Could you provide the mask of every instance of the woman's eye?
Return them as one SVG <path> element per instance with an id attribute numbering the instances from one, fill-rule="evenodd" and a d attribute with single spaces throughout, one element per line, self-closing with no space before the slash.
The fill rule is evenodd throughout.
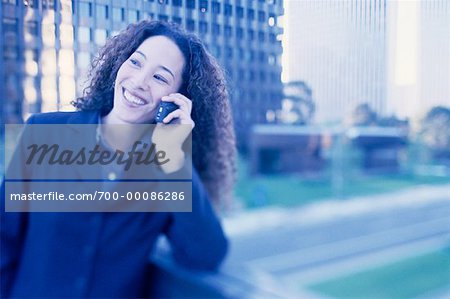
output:
<path id="1" fill-rule="evenodd" d="M 138 61 L 136 59 L 130 58 L 131 65 L 132 64 L 136 66 L 139 66 L 140 65 Z"/>
<path id="2" fill-rule="evenodd" d="M 162 82 L 167 83 L 167 80 L 163 77 L 159 75 L 155 75 L 154 77 L 158 80 Z"/>

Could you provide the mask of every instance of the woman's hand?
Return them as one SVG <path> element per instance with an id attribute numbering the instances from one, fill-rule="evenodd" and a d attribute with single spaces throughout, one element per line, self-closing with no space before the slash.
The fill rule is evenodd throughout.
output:
<path id="1" fill-rule="evenodd" d="M 162 97 L 162 101 L 175 103 L 178 107 L 180 108 L 170 113 L 163 119 L 163 123 L 167 124 L 174 119 L 173 123 L 178 124 L 190 124 L 194 128 L 195 124 L 191 117 L 192 107 L 192 101 L 183 95 L 179 93 L 174 93 L 167 96 Z"/>
<path id="2" fill-rule="evenodd" d="M 191 132 L 195 125 L 195 124 L 191 117 L 192 107 L 192 101 L 183 95 L 178 93 L 174 93 L 167 96 L 162 97 L 162 101 L 168 102 L 172 102 L 180 108 L 170 113 L 163 119 L 163 123 L 159 123 L 157 124 L 152 136 L 152 142 L 154 143 L 157 150 L 161 150 L 166 153 L 166 157 L 170 160 L 168 163 L 161 165 L 161 167 L 165 173 L 171 173 L 179 170 L 183 167 L 185 160 L 185 154 L 182 149 L 183 144 Z M 170 124 L 169 124 L 172 120 L 174 121 Z"/>

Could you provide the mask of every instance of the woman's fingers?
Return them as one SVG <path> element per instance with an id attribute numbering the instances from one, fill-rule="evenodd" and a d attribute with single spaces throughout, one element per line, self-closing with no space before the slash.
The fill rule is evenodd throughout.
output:
<path id="1" fill-rule="evenodd" d="M 191 117 L 192 105 L 192 101 L 183 95 L 179 93 L 174 93 L 167 96 L 162 97 L 162 100 L 166 102 L 173 102 L 180 108 L 170 113 L 163 119 L 163 123 L 168 123 L 175 119 L 176 119 L 176 123 L 185 124 L 191 124 L 194 128 L 195 124 Z"/>
<path id="2" fill-rule="evenodd" d="M 178 93 L 174 93 L 167 96 L 162 97 L 162 100 L 168 102 L 172 102 L 179 106 L 179 108 L 185 111 L 189 114 L 191 113 L 192 107 L 192 101 L 183 95 L 182 95 Z"/>
<path id="3" fill-rule="evenodd" d="M 190 115 L 185 112 L 185 111 L 181 109 L 178 109 L 170 113 L 163 119 L 163 123 L 168 123 L 174 119 L 176 119 L 179 121 L 176 123 L 185 124 L 191 124 L 193 128 L 195 125 L 194 121 L 191 119 Z"/>

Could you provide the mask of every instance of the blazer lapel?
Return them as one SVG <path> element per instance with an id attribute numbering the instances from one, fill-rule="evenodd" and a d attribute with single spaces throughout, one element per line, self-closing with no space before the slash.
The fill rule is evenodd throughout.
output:
<path id="1" fill-rule="evenodd" d="M 66 139 L 70 145 L 71 144 L 78 148 L 84 147 L 85 151 L 86 163 L 89 158 L 90 151 L 94 150 L 97 144 L 97 138 L 96 134 L 99 123 L 99 111 L 84 111 L 75 113 L 68 119 L 67 124 L 70 131 L 69 135 L 62 138 Z M 74 178 L 72 179 L 83 180 L 97 180 L 102 179 L 102 173 L 100 165 L 97 163 L 93 165 L 88 165 L 87 163 L 83 165 L 75 165 L 73 174 Z"/>

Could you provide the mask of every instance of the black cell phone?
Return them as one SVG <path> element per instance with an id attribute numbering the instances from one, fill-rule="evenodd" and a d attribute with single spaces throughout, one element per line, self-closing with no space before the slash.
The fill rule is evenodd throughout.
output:
<path id="1" fill-rule="evenodd" d="M 169 114 L 179 108 L 179 106 L 171 102 L 167 102 L 161 101 L 161 102 L 158 108 L 157 113 L 155 120 L 158 123 L 162 123 L 164 118 Z"/>

